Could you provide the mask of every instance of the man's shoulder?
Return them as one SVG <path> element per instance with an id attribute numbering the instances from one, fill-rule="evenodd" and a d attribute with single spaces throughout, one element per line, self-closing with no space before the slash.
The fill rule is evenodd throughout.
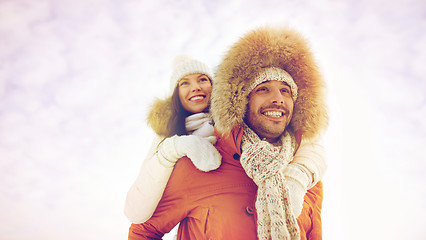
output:
<path id="1" fill-rule="evenodd" d="M 216 145 L 215 143 L 216 148 L 220 148 L 226 146 L 233 146 L 237 149 L 239 149 L 241 142 L 243 133 L 243 129 L 241 125 L 238 125 L 233 128 L 231 132 L 227 133 L 219 133 L 215 128 L 215 135 L 217 139 Z"/>

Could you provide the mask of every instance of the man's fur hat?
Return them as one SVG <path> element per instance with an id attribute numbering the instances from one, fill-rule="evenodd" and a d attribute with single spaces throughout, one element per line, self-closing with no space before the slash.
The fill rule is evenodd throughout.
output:
<path id="1" fill-rule="evenodd" d="M 285 28 L 262 27 L 250 32 L 237 41 L 229 50 L 218 67 L 215 77 L 210 110 L 217 130 L 223 134 L 227 134 L 236 126 L 244 122 L 248 101 L 249 87 L 255 76 L 260 70 L 266 67 L 276 67 L 284 69 L 292 76 L 298 88 L 298 96 L 294 106 L 293 116 L 289 126 L 295 132 L 301 130 L 305 139 L 313 139 L 318 137 L 328 124 L 328 118 L 325 100 L 325 85 L 307 41 L 299 34 L 291 29 Z"/>

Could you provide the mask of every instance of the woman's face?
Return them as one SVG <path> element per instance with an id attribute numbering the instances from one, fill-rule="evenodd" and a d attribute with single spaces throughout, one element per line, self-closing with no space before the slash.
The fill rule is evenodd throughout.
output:
<path id="1" fill-rule="evenodd" d="M 209 105 L 212 88 L 211 82 L 207 76 L 203 74 L 196 73 L 187 75 L 180 80 L 178 84 L 179 98 L 184 109 L 192 113 L 198 113 L 204 111 Z"/>

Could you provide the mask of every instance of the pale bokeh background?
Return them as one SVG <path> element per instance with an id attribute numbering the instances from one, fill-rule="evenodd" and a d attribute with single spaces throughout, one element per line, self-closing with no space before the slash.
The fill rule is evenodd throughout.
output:
<path id="1" fill-rule="evenodd" d="M 122 212 L 126 193 L 135 177 L 153 136 L 145 121 L 148 106 L 157 97 L 163 97 L 167 94 L 173 59 L 178 54 L 190 54 L 215 68 L 230 45 L 250 29 L 268 24 L 292 26 L 308 38 L 327 82 L 331 122 L 325 139 L 330 167 L 324 180 L 323 231 L 324 239 L 426 239 L 426 193 L 425 189 L 426 153 L 426 67 L 426 2 L 419 0 L 348 0 L 344 1 L 322 0 L 314 1 L 270 0 L 266 1 L 220 0 L 168 0 L 151 1 L 145 0 L 0 0 L 0 240 L 29 239 L 127 239 L 129 223 Z"/>

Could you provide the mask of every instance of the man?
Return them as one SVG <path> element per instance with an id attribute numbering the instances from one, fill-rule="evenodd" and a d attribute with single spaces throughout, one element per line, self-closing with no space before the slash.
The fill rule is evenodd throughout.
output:
<path id="1" fill-rule="evenodd" d="M 222 156 L 222 164 L 217 170 L 207 173 L 198 171 L 187 157 L 181 158 L 175 166 L 162 198 L 153 216 L 147 221 L 141 224 L 132 224 L 129 233 L 129 239 L 158 239 L 180 222 L 177 239 L 321 239 L 321 223 L 320 214 L 322 198 L 322 185 L 319 181 L 325 172 L 325 162 L 315 142 L 327 125 L 327 117 L 323 94 L 323 83 L 307 44 L 296 32 L 286 29 L 261 28 L 249 33 L 233 45 L 218 68 L 212 94 L 211 110 L 217 131 L 217 142 L 215 146 Z M 302 135 L 304 140 L 301 145 Z"/>

